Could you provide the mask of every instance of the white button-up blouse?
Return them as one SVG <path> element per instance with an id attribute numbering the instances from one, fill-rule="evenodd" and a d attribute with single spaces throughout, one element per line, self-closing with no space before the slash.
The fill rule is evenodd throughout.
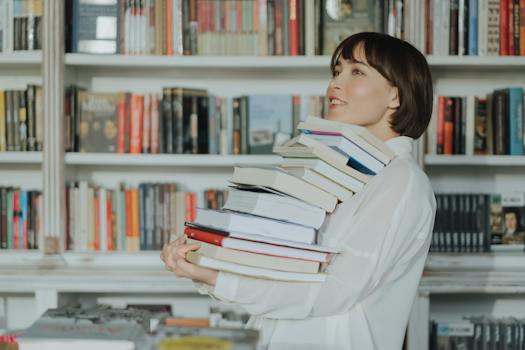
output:
<path id="1" fill-rule="evenodd" d="M 402 136 L 385 141 L 397 156 L 357 194 L 337 207 L 319 231 L 319 242 L 324 245 L 336 247 L 341 251 L 327 268 L 328 278 L 322 283 L 284 282 L 258 279 L 220 271 L 214 288 L 199 284 L 199 293 L 208 294 L 221 302 L 238 304 L 252 315 L 248 326 L 260 330 L 263 344 L 269 349 L 340 349 L 357 350 L 380 349 L 401 349 L 410 311 L 423 270 L 430 243 L 436 208 L 435 198 L 427 177 L 414 160 L 412 153 L 414 139 Z"/>

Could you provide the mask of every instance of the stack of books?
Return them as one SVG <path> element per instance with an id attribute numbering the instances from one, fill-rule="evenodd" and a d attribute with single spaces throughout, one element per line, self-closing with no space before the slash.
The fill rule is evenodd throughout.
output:
<path id="1" fill-rule="evenodd" d="M 195 221 L 185 223 L 185 234 L 188 238 L 188 243 L 200 243 L 200 249 L 187 253 L 187 260 L 201 266 L 261 278 L 291 281 L 322 282 L 327 278 L 324 270 L 337 250 L 317 244 L 317 232 L 329 214 L 334 211 L 338 203 L 346 201 L 363 188 L 370 179 L 388 164 L 394 155 L 383 143 L 363 128 L 317 118 L 309 118 L 297 126 L 301 134 L 280 146 L 274 147 L 274 152 L 284 157 L 282 164 L 277 167 L 236 166 L 230 181 L 233 185 L 221 210 L 198 209 Z"/>

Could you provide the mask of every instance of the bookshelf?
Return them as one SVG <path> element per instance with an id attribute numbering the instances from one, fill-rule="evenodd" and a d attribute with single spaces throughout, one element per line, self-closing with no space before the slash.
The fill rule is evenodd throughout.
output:
<path id="1" fill-rule="evenodd" d="M 28 186 L 44 190 L 47 195 L 45 218 L 45 235 L 53 239 L 50 244 L 41 243 L 39 251 L 0 251 L 0 302 L 7 293 L 35 296 L 37 313 L 76 295 L 101 295 L 115 293 L 123 298 L 127 295 L 147 295 L 151 298 L 196 293 L 190 282 L 176 278 L 161 266 L 157 252 L 79 253 L 63 252 L 60 244 L 63 233 L 63 185 L 65 181 L 88 180 L 103 186 L 113 187 L 124 178 L 132 184 L 147 181 L 174 181 L 194 190 L 217 186 L 226 187 L 232 166 L 239 163 L 265 165 L 276 164 L 280 158 L 276 156 L 159 155 L 64 153 L 61 116 L 63 103 L 63 86 L 72 83 L 82 84 L 93 91 L 119 91 L 144 92 L 159 91 L 162 86 L 205 87 L 212 93 L 224 96 L 261 93 L 324 94 L 329 75 L 329 56 L 304 57 L 146 56 L 63 54 L 63 30 L 48 24 L 62 22 L 60 2 L 46 1 L 46 33 L 50 39 L 43 51 L 0 54 L 0 83 L 3 88 L 21 88 L 29 83 L 43 84 L 46 89 L 46 147 L 43 152 L 0 152 L 1 184 Z M 525 253 L 498 253 L 477 254 L 430 254 L 409 325 L 409 349 L 428 349 L 428 321 L 440 306 L 456 318 L 464 309 L 453 310 L 453 306 L 469 301 L 469 297 L 483 309 L 497 302 L 514 302 L 516 297 L 525 293 L 525 276 L 521 268 L 525 262 Z M 525 190 L 522 179 L 525 157 L 509 156 L 448 156 L 426 155 L 422 160 L 436 192 L 492 192 L 517 189 Z M 496 88 L 516 85 L 525 86 L 525 57 L 485 57 L 427 56 L 434 77 L 436 94 L 459 95 L 484 94 Z"/>

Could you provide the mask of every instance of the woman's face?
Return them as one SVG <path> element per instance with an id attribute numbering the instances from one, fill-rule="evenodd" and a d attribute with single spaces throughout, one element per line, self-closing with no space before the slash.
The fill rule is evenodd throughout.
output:
<path id="1" fill-rule="evenodd" d="M 354 53 L 355 61 L 346 60 L 340 57 L 334 72 L 334 76 L 328 86 L 326 95 L 329 102 L 329 109 L 326 118 L 331 120 L 354 124 L 372 129 L 376 128 L 380 125 L 390 128 L 388 121 L 390 116 L 399 105 L 399 101 L 397 93 L 397 88 L 392 86 L 378 71 L 368 64 L 362 46 L 357 46 Z"/>

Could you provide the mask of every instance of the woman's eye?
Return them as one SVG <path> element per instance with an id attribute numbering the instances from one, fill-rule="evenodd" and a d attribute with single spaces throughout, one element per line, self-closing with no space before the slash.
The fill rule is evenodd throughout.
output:
<path id="1" fill-rule="evenodd" d="M 337 71 L 334 71 L 333 75 L 334 77 L 339 75 L 340 73 L 340 72 L 336 70 Z"/>
<path id="2" fill-rule="evenodd" d="M 362 75 L 363 73 L 358 69 L 353 69 L 352 71 L 352 75 Z"/>

